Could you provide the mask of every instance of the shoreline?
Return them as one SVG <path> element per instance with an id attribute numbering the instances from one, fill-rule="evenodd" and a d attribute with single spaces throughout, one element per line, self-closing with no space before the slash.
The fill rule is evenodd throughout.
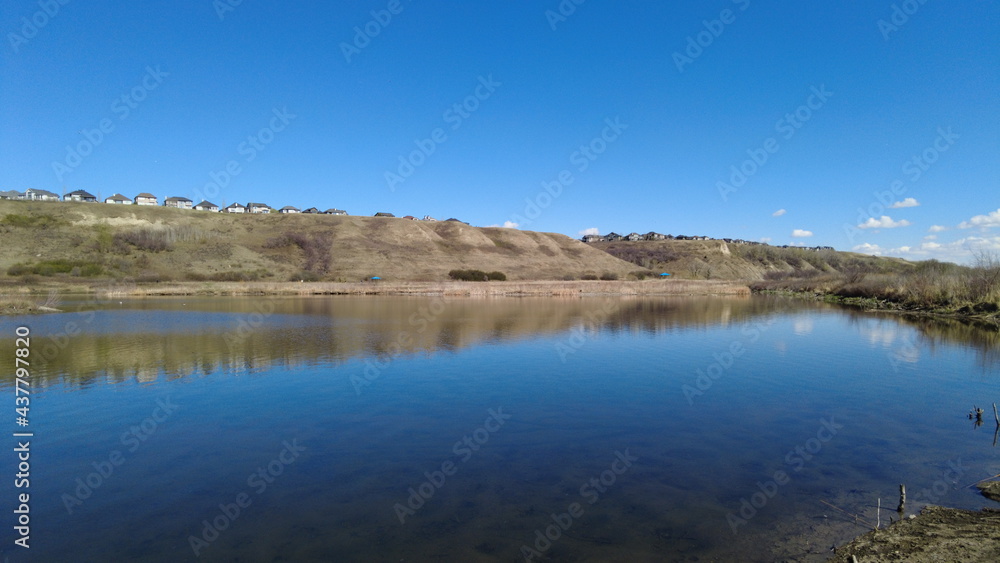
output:
<path id="1" fill-rule="evenodd" d="M 956 320 L 969 323 L 980 323 L 987 324 L 993 327 L 1000 327 L 1000 313 L 967 313 L 949 309 L 907 309 L 895 302 L 873 298 L 851 297 L 846 297 L 831 293 L 819 293 L 811 291 L 801 291 L 785 289 L 751 289 L 752 294 L 767 295 L 810 300 L 854 308 L 873 313 L 889 313 L 907 316 Z"/>
<path id="2" fill-rule="evenodd" d="M 249 296 L 364 295 L 503 297 L 535 297 L 642 296 L 701 296 L 718 295 L 749 296 L 752 292 L 747 284 L 736 282 L 705 280 L 580 281 L 404 282 L 209 282 L 137 283 L 125 281 L 109 285 L 50 283 L 0 290 L 0 314 L 33 314 L 59 311 L 35 302 L 40 298 L 52 295 L 92 295 L 103 298 L 182 296 L 217 296 L 224 297 Z"/>
<path id="3" fill-rule="evenodd" d="M 1000 556 L 1000 509 L 990 507 L 975 511 L 928 505 L 921 510 L 919 514 L 909 516 L 877 530 L 871 530 L 836 548 L 835 556 L 827 559 L 827 563 L 885 563 L 903 561 L 918 563 L 927 563 L 939 561 L 996 561 Z"/>

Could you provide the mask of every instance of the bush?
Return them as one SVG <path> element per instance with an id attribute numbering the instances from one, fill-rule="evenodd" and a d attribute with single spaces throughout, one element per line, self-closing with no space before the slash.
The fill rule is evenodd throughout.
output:
<path id="1" fill-rule="evenodd" d="M 58 274 L 78 275 L 88 277 L 97 276 L 103 274 L 103 267 L 98 263 L 82 261 L 72 261 L 60 259 L 56 260 L 43 261 L 33 265 L 27 264 L 16 264 L 8 268 L 7 274 L 12 276 L 32 274 L 43 276 L 52 276 Z"/>
<path id="2" fill-rule="evenodd" d="M 506 281 L 507 277 L 504 273 L 497 271 L 487 273 L 487 276 L 490 281 Z"/>
<path id="3" fill-rule="evenodd" d="M 44 214 L 30 215 L 10 214 L 6 214 L 0 223 L 14 227 L 29 228 L 48 228 L 60 225 L 63 221 L 52 215 Z"/>
<path id="4" fill-rule="evenodd" d="M 480 270 L 471 269 L 463 270 L 456 269 L 451 271 L 447 274 L 454 280 L 461 281 L 486 281 L 489 279 L 488 274 Z"/>
<path id="5" fill-rule="evenodd" d="M 606 272 L 601 275 L 599 279 L 603 281 L 613 281 L 618 280 L 619 276 L 615 273 Z"/>
<path id="6" fill-rule="evenodd" d="M 583 280 L 591 281 L 595 281 L 599 279 L 597 275 L 593 274 L 583 274 L 580 279 Z"/>

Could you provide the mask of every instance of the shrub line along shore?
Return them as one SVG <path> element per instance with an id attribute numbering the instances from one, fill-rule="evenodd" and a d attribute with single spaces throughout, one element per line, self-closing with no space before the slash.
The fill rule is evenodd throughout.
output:
<path id="1" fill-rule="evenodd" d="M 913 316 L 932 317 L 985 322 L 1000 326 L 1000 315 L 993 308 L 977 310 L 970 307 L 961 308 L 929 307 L 919 307 L 909 306 L 890 300 L 871 297 L 847 297 L 832 293 L 825 293 L 806 290 L 776 289 L 760 289 L 751 285 L 751 290 L 753 294 L 771 295 L 817 301 L 861 309 L 867 312 L 888 313 Z"/>

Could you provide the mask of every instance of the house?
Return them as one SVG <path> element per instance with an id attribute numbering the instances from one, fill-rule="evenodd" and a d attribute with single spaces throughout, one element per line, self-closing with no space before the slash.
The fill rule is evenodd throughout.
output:
<path id="1" fill-rule="evenodd" d="M 434 222 L 438 221 L 436 219 L 428 215 L 425 215 L 422 220 L 425 221 Z"/>
<path id="2" fill-rule="evenodd" d="M 233 203 L 226 207 L 224 211 L 228 213 L 247 213 L 247 208 L 239 203 Z"/>
<path id="3" fill-rule="evenodd" d="M 324 214 L 335 215 L 347 215 L 347 212 L 343 210 L 332 208 L 330 208 L 323 212 Z"/>
<path id="4" fill-rule="evenodd" d="M 612 232 L 610 233 L 604 237 L 604 240 L 611 242 L 612 241 L 620 241 L 624 238 L 620 235 L 614 232 Z"/>
<path id="5" fill-rule="evenodd" d="M 665 235 L 651 231 L 643 236 L 643 239 L 649 241 L 666 240 L 666 235 Z"/>
<path id="6" fill-rule="evenodd" d="M 145 192 L 138 194 L 135 198 L 135 205 L 151 205 L 155 206 L 159 204 L 155 195 Z"/>
<path id="7" fill-rule="evenodd" d="M 187 198 L 179 197 L 169 197 L 164 200 L 164 206 L 169 207 L 173 207 L 183 209 L 192 209 L 193 201 Z"/>
<path id="8" fill-rule="evenodd" d="M 29 188 L 24 193 L 23 199 L 33 201 L 59 201 L 60 197 L 59 195 L 49 191 Z"/>
<path id="9" fill-rule="evenodd" d="M 396 216 L 395 215 L 391 213 L 382 212 L 378 212 L 373 216 L 378 217 L 388 217 L 393 218 Z"/>
<path id="10" fill-rule="evenodd" d="M 203 201 L 193 207 L 194 210 L 203 211 L 215 212 L 219 212 L 220 210 L 219 206 L 207 201 Z"/>
<path id="11" fill-rule="evenodd" d="M 132 204 L 132 199 L 117 193 L 109 197 L 104 200 L 104 203 L 109 204 Z"/>
<path id="12" fill-rule="evenodd" d="M 603 240 L 602 236 L 594 234 L 589 234 L 583 236 L 581 240 L 586 243 L 599 242 Z"/>
<path id="13" fill-rule="evenodd" d="M 272 210 L 272 208 L 266 204 L 262 203 L 248 202 L 246 208 L 249 213 L 257 214 L 270 213 Z"/>
<path id="14" fill-rule="evenodd" d="M 93 195 L 83 190 L 76 190 L 63 196 L 63 201 L 97 202 L 97 198 Z"/>
<path id="15" fill-rule="evenodd" d="M 24 198 L 24 194 L 13 190 L 8 191 L 0 191 L 0 199 L 17 200 Z"/>
<path id="16" fill-rule="evenodd" d="M 279 213 L 286 214 L 296 214 L 301 212 L 299 209 L 293 206 L 285 206 L 279 210 Z"/>
<path id="17" fill-rule="evenodd" d="M 315 207 L 311 207 L 307 209 L 302 211 L 302 213 L 309 214 L 320 214 L 321 212 Z"/>
<path id="18" fill-rule="evenodd" d="M 643 240 L 643 236 L 635 232 L 631 233 L 624 238 L 629 241 L 639 241 Z"/>
<path id="19" fill-rule="evenodd" d="M 416 220 L 416 217 L 415 217 L 411 215 L 408 215 L 403 217 L 405 219 L 412 220 Z"/>

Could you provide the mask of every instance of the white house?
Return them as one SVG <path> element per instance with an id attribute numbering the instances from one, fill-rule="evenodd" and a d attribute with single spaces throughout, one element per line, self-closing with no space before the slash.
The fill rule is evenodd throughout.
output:
<path id="1" fill-rule="evenodd" d="M 144 192 L 137 195 L 135 199 L 135 205 L 151 205 L 155 206 L 158 205 L 157 197 L 149 193 Z"/>
<path id="2" fill-rule="evenodd" d="M 249 213 L 261 214 L 262 213 L 271 213 L 272 208 L 266 204 L 262 203 L 248 202 L 246 208 Z"/>
<path id="3" fill-rule="evenodd" d="M 108 204 L 132 204 L 132 199 L 117 193 L 105 199 L 104 202 Z"/>
<path id="4" fill-rule="evenodd" d="M 299 209 L 293 206 L 285 206 L 279 210 L 279 213 L 286 214 L 294 214 L 301 213 Z"/>
<path id="5" fill-rule="evenodd" d="M 225 208 L 225 212 L 230 213 L 247 213 L 247 208 L 239 203 L 233 203 Z"/>
<path id="6" fill-rule="evenodd" d="M 218 212 L 220 210 L 219 206 L 207 201 L 203 201 L 192 208 L 195 210 L 201 211 Z"/>
<path id="7" fill-rule="evenodd" d="M 34 201 L 59 201 L 60 197 L 59 195 L 49 191 L 37 189 L 29 188 L 24 193 L 23 199 Z"/>
<path id="8" fill-rule="evenodd" d="M 193 203 L 191 199 L 180 197 L 169 197 L 164 200 L 164 206 L 169 207 L 173 207 L 183 209 L 191 209 Z"/>

